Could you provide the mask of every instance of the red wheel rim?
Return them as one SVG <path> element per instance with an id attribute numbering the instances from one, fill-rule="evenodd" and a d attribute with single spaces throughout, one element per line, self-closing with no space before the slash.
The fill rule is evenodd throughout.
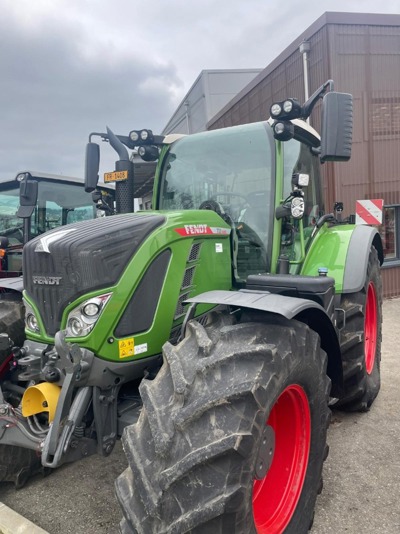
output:
<path id="1" fill-rule="evenodd" d="M 377 305 L 376 290 L 374 285 L 371 281 L 368 286 L 366 303 L 364 327 L 365 337 L 364 347 L 366 370 L 370 375 L 374 367 L 376 351 L 377 337 Z"/>
<path id="2" fill-rule="evenodd" d="M 311 419 L 308 398 L 303 388 L 298 385 L 292 385 L 287 387 L 279 397 L 272 409 L 267 422 L 273 429 L 275 433 L 275 448 L 272 463 L 265 477 L 261 480 L 254 480 L 253 489 L 253 514 L 255 524 L 258 534 L 281 534 L 289 523 L 295 510 L 301 494 L 307 469 L 311 436 Z"/>

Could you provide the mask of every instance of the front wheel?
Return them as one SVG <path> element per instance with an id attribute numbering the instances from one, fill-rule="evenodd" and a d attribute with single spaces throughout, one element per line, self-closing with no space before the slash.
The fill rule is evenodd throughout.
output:
<path id="1" fill-rule="evenodd" d="M 123 533 L 216 533 L 305 534 L 311 525 L 316 497 L 321 483 L 322 464 L 326 454 L 326 435 L 329 417 L 328 401 L 330 382 L 326 375 L 326 355 L 320 348 L 318 336 L 304 324 L 279 317 L 253 316 L 233 325 L 231 316 L 215 313 L 211 322 L 204 327 L 195 321 L 189 323 L 185 339 L 176 348 L 167 342 L 164 347 L 164 364 L 154 381 L 143 380 L 140 389 L 143 401 L 143 408 L 138 423 L 128 428 L 123 435 L 123 444 L 130 466 L 116 481 L 117 495 L 124 513 L 120 528 Z"/>

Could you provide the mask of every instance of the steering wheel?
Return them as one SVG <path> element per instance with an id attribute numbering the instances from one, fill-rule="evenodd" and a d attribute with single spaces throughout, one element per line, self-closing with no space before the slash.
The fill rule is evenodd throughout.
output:
<path id="1" fill-rule="evenodd" d="M 199 209 L 204 209 L 214 211 L 219 215 L 221 216 L 225 215 L 225 211 L 220 203 L 213 199 L 209 199 L 204 201 L 200 204 Z"/>

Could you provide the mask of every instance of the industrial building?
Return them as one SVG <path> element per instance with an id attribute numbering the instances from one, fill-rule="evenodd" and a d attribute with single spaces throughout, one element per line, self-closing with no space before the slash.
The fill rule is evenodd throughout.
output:
<path id="1" fill-rule="evenodd" d="M 206 130 L 206 126 L 209 120 L 213 117 L 253 79 L 263 70 L 261 69 L 225 69 L 223 70 L 203 70 L 199 75 L 193 84 L 162 132 L 163 136 L 172 133 L 191 134 Z"/>
<path id="2" fill-rule="evenodd" d="M 293 96 L 303 101 L 328 79 L 334 79 L 336 91 L 351 93 L 354 99 L 354 120 L 352 157 L 349 163 L 328 163 L 323 166 L 326 211 L 331 211 L 335 201 L 343 201 L 345 214 L 355 213 L 356 200 L 369 199 L 384 199 L 383 224 L 380 229 L 384 244 L 385 260 L 382 271 L 385 297 L 400 295 L 400 15 L 349 13 L 324 13 L 208 122 L 207 130 L 268 119 L 270 104 Z M 311 124 L 319 130 L 319 114 L 317 110 L 311 118 Z"/>

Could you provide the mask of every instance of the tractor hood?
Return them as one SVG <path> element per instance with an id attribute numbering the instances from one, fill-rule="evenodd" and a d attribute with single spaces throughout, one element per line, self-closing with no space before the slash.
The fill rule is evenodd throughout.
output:
<path id="1" fill-rule="evenodd" d="M 88 292 L 115 285 L 129 261 L 149 234 L 165 222 L 165 217 L 157 214 L 144 215 L 128 214 L 111 217 L 107 217 L 68 225 L 46 233 L 34 239 L 25 245 L 23 257 L 24 286 L 27 294 L 36 305 L 46 325 L 47 333 L 52 336 L 60 329 L 62 311 L 66 305 Z"/>

